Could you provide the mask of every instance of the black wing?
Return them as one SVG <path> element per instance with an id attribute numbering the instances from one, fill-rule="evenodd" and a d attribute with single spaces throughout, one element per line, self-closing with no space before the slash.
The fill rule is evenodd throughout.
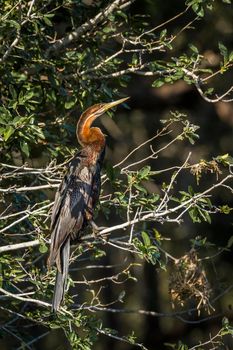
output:
<path id="1" fill-rule="evenodd" d="M 100 185 L 100 172 L 102 164 L 103 152 L 95 164 L 87 166 L 87 157 L 84 151 L 80 151 L 70 163 L 68 172 L 64 178 L 56 194 L 51 220 L 51 226 L 52 230 L 49 265 L 54 265 L 55 259 L 59 270 L 61 270 L 60 251 L 68 236 L 75 240 L 79 235 L 79 231 L 83 228 L 87 221 L 92 218 L 93 209 L 99 197 Z"/>

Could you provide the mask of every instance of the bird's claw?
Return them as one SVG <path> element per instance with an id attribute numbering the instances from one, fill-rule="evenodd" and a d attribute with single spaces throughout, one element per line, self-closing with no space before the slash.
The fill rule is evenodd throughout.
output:
<path id="1" fill-rule="evenodd" d="M 93 231 L 94 236 L 97 236 L 99 232 L 107 228 L 108 227 L 100 226 L 96 225 L 94 221 L 90 221 Z"/>

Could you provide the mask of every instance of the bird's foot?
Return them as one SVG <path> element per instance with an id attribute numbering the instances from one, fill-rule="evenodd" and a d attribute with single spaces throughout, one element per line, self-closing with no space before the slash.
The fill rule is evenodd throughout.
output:
<path id="1" fill-rule="evenodd" d="M 92 219 L 90 222 L 90 223 L 92 227 L 94 236 L 97 237 L 99 232 L 107 228 L 107 227 L 102 226 L 98 226 Z"/>

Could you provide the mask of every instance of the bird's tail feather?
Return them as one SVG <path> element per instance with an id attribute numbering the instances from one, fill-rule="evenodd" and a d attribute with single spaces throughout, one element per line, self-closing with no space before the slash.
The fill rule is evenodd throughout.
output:
<path id="1" fill-rule="evenodd" d="M 70 249 L 70 238 L 68 237 L 64 244 L 61 248 L 61 272 L 57 270 L 55 286 L 54 289 L 54 293 L 52 303 L 52 310 L 53 312 L 57 312 L 63 299 L 67 280 L 69 263 Z"/>

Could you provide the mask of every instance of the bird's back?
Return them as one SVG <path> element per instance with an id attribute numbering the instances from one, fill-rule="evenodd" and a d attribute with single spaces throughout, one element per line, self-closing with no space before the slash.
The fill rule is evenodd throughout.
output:
<path id="1" fill-rule="evenodd" d="M 56 259 L 59 268 L 59 264 L 60 249 L 68 237 L 74 240 L 80 237 L 81 232 L 86 225 L 88 220 L 92 219 L 93 210 L 98 200 L 100 189 L 100 173 L 104 154 L 104 150 L 94 158 L 94 154 L 89 152 L 91 150 L 81 149 L 70 162 L 68 166 L 68 170 L 56 194 L 55 201 L 51 218 L 51 227 L 53 231 L 51 238 L 51 245 L 49 261 L 49 265 L 53 265 Z"/>

